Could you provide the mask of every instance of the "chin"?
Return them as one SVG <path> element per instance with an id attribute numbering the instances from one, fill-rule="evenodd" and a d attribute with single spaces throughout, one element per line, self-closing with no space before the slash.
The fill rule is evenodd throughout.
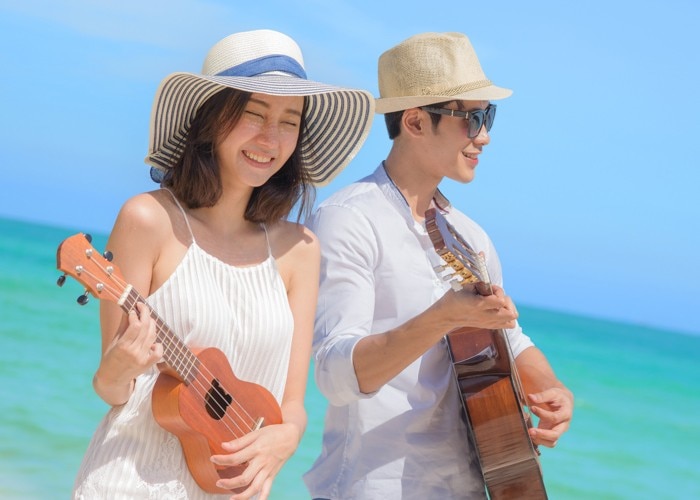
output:
<path id="1" fill-rule="evenodd" d="M 469 183 L 474 180 L 476 174 L 472 171 L 469 172 L 460 172 L 459 174 L 452 176 L 448 177 L 452 180 L 460 183 L 465 184 Z"/>

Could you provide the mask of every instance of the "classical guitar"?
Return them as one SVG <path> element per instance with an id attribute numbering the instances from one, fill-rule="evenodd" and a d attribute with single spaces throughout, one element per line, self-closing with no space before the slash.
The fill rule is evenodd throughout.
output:
<path id="1" fill-rule="evenodd" d="M 218 479 L 236 477 L 242 473 L 247 464 L 229 467 L 216 466 L 208 458 L 213 454 L 225 453 L 220 443 L 240 437 L 265 425 L 281 423 L 281 411 L 273 395 L 260 385 L 240 380 L 235 376 L 225 355 L 217 348 L 190 349 L 151 308 L 151 316 L 156 321 L 157 339 L 164 347 L 162 367 L 152 393 L 153 416 L 159 425 L 176 436 L 181 443 L 189 471 L 199 486 L 207 492 L 224 494 L 232 492 L 215 486 Z M 81 305 L 87 302 L 88 292 L 99 299 L 115 302 L 126 312 L 132 310 L 138 302 L 146 303 L 145 299 L 130 285 L 126 283 L 117 267 L 111 263 L 111 254 L 107 251 L 103 256 L 91 245 L 89 236 L 79 233 L 68 238 L 59 245 L 57 252 L 57 268 L 64 273 L 57 282 L 62 286 L 66 273 L 86 287 L 86 292 L 77 299 Z"/>
<path id="2" fill-rule="evenodd" d="M 464 419 L 476 448 L 481 470 L 489 497 L 494 500 L 511 499 L 546 499 L 547 495 L 542 475 L 537 447 L 531 442 L 528 432 L 532 422 L 505 331 L 464 327 L 449 332 L 446 337 L 453 373 L 460 393 Z M 436 209 L 432 208 L 426 212 L 425 223 L 435 249 L 446 264 L 435 270 L 442 271 L 449 270 L 452 287 L 457 290 L 469 283 L 474 284 L 478 293 L 485 296 L 493 293 L 483 257 L 474 250 Z"/>

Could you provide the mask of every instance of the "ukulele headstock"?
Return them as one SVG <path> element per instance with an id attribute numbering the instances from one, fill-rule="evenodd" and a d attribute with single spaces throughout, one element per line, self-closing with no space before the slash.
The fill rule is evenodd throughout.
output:
<path id="1" fill-rule="evenodd" d="M 88 302 L 87 294 L 88 292 L 96 298 L 118 302 L 124 290 L 124 281 L 119 270 L 111 261 L 112 256 L 110 252 L 99 253 L 92 245 L 90 235 L 79 233 L 64 240 L 57 249 L 57 268 L 65 274 L 58 278 L 57 285 L 62 286 L 67 274 L 86 287 L 86 293 L 78 298 L 78 302 L 82 305 Z"/>

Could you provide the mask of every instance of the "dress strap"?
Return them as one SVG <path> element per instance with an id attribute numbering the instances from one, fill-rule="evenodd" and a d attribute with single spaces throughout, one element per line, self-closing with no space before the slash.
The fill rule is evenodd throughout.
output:
<path id="1" fill-rule="evenodd" d="M 176 204 L 180 210 L 183 216 L 187 226 L 190 233 L 192 243 L 196 243 L 187 215 L 181 204 L 175 195 L 167 188 L 161 188 L 169 193 L 172 197 Z M 269 248 L 269 241 L 268 246 Z"/>
<path id="2" fill-rule="evenodd" d="M 260 224 L 263 229 L 265 233 L 268 251 L 268 257 L 271 257 L 272 255 L 271 245 L 270 244 L 269 237 L 266 225 L 263 223 Z"/>

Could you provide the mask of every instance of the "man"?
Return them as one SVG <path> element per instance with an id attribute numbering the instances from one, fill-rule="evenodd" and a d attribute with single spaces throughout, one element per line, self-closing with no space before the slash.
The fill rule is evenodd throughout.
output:
<path id="1" fill-rule="evenodd" d="M 452 329 L 467 326 L 489 329 L 505 329 L 533 413 L 540 419 L 537 427 L 530 430 L 531 441 L 551 448 L 568 428 L 573 408 L 573 394 L 557 379 L 545 357 L 519 329 L 516 307 L 502 289 L 501 267 L 495 249 L 483 229 L 449 204 L 437 187 L 444 177 L 465 183 L 472 181 L 483 147 L 487 145 L 496 107 L 489 101 L 508 97 L 512 91 L 494 86 L 485 76 L 467 36 L 454 33 L 429 33 L 413 36 L 380 56 L 378 70 L 380 96 L 376 110 L 384 115 L 393 144 L 389 155 L 370 176 L 337 192 L 318 207 L 309 224 L 322 242 L 322 267 L 314 346 L 317 385 L 330 402 L 326 418 L 322 453 L 304 479 L 313 498 L 341 499 L 448 498 L 485 498 L 484 485 L 476 455 L 461 417 L 461 403 L 444 337 Z M 436 253 L 425 225 L 425 211 L 436 207 L 464 239 L 484 256 L 495 294 L 480 296 L 471 284 L 455 292 L 434 267 L 444 264 Z"/>

